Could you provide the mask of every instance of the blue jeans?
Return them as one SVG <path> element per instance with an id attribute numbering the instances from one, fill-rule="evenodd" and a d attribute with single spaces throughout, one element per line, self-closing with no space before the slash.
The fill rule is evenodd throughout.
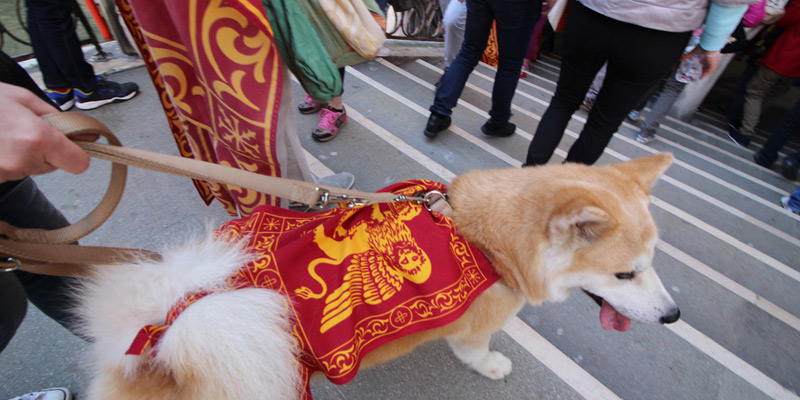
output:
<path id="1" fill-rule="evenodd" d="M 675 102 L 683 91 L 687 84 L 680 82 L 675 79 L 674 74 L 672 74 L 664 81 L 664 86 L 651 111 L 647 116 L 646 120 L 642 126 L 640 131 L 640 135 L 645 136 L 652 136 L 656 135 L 657 130 Z"/>
<path id="2" fill-rule="evenodd" d="M 534 25 L 538 20 L 541 8 L 541 0 L 467 0 L 467 16 L 463 42 L 460 51 L 448 68 L 437 89 L 434 102 L 429 111 L 442 115 L 450 115 L 460 97 L 469 76 L 485 51 L 492 26 L 493 21 L 497 20 L 497 33 L 499 62 L 492 93 L 492 107 L 489 113 L 493 120 L 500 122 L 509 120 L 511 113 L 511 103 L 519 79 L 522 62 L 527 50 Z"/>
<path id="3" fill-rule="evenodd" d="M 768 165 L 773 163 L 779 158 L 778 153 L 783 146 L 788 142 L 791 137 L 797 133 L 800 126 L 800 100 L 798 100 L 789 112 L 784 116 L 779 125 L 772 133 L 760 151 L 757 155 L 760 159 L 760 161 Z M 800 162 L 800 148 L 792 155 L 786 157 L 793 158 Z"/>
<path id="4" fill-rule="evenodd" d="M 789 200 L 787 205 L 792 212 L 800 213 L 800 186 L 798 186 L 790 196 Z"/>

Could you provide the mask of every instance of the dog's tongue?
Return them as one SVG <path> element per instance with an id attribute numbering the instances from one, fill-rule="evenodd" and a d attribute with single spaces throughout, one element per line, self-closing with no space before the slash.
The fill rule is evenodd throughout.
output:
<path id="1" fill-rule="evenodd" d="M 623 332 L 629 329 L 631 325 L 631 320 L 618 312 L 608 303 L 604 300 L 602 304 L 599 317 L 602 327 L 606 330 L 611 330 L 615 329 L 621 332 Z"/>

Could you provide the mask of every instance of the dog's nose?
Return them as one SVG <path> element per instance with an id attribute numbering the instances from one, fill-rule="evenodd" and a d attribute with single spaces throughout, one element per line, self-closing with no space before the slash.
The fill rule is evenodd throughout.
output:
<path id="1" fill-rule="evenodd" d="M 659 321 L 662 324 L 667 324 L 675 322 L 680 318 L 680 310 L 677 308 L 675 308 L 674 312 L 671 313 L 661 317 Z"/>

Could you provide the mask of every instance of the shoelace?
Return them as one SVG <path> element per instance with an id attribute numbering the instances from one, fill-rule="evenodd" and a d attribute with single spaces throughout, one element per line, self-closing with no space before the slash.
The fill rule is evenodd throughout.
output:
<path id="1" fill-rule="evenodd" d="M 321 114 L 321 120 L 318 126 L 326 130 L 333 129 L 335 128 L 335 124 L 337 120 L 341 114 L 327 108 L 322 110 Z"/>
<path id="2" fill-rule="evenodd" d="M 306 93 L 304 97 L 304 101 L 306 104 L 313 105 L 320 103 L 318 102 L 312 98 L 307 94 Z"/>

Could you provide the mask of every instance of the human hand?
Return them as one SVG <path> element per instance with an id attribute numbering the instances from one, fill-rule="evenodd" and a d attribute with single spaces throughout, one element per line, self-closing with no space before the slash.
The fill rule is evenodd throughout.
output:
<path id="1" fill-rule="evenodd" d="M 62 133 L 43 120 L 40 116 L 59 111 L 26 89 L 0 82 L 0 182 L 22 179 L 27 176 L 47 173 L 59 168 L 74 174 L 82 173 L 89 167 L 90 158 L 81 148 L 71 141 Z"/>
<path id="2" fill-rule="evenodd" d="M 701 80 L 715 71 L 718 66 L 720 59 L 720 50 L 712 51 L 708 51 L 703 49 L 698 45 L 691 51 L 683 55 L 679 60 L 683 61 L 687 60 L 696 55 L 702 55 L 701 60 L 703 71 L 698 80 Z"/>

